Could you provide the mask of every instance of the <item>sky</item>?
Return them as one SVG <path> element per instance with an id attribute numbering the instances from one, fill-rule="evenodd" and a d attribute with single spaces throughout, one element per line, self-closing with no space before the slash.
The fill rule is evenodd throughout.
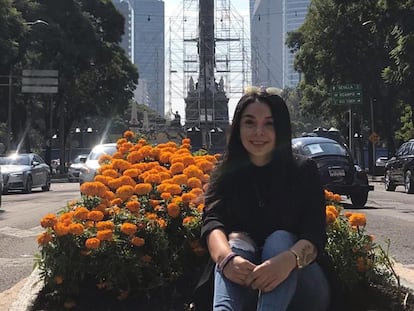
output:
<path id="1" fill-rule="evenodd" d="M 168 51 L 169 47 L 168 42 L 168 31 L 169 21 L 170 17 L 180 16 L 183 6 L 184 1 L 180 0 L 164 0 L 165 8 L 165 21 L 166 33 L 165 38 L 166 42 L 165 46 L 166 50 L 166 73 L 169 69 L 168 64 Z M 236 8 L 238 14 L 244 18 L 244 22 L 247 23 L 249 22 L 249 0 L 214 0 L 217 1 L 223 1 L 224 5 L 230 3 L 230 8 Z M 171 101 L 172 102 L 171 107 L 173 112 L 179 111 L 180 115 L 184 117 L 185 105 L 184 100 L 179 98 L 173 97 Z M 233 94 L 229 102 L 229 118 L 231 121 L 234 111 L 236 103 L 237 105 L 238 98 Z M 169 77 L 167 72 L 165 77 L 166 85 L 166 92 L 165 96 L 166 106 L 166 113 L 169 108 L 169 97 L 168 93 L 169 83 Z M 186 3 L 193 1 L 197 3 L 198 0 L 186 0 Z"/>

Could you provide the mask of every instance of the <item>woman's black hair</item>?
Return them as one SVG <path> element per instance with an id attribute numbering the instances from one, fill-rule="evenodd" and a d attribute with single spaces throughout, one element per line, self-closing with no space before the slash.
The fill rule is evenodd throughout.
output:
<path id="1" fill-rule="evenodd" d="M 231 178 L 234 172 L 240 171 L 250 163 L 248 152 L 243 146 L 240 135 L 240 125 L 242 115 L 247 106 L 257 101 L 268 105 L 272 115 L 274 127 L 276 135 L 276 145 L 273 154 L 273 163 L 279 167 L 289 167 L 293 160 L 291 141 L 292 137 L 291 130 L 291 125 L 289 111 L 285 102 L 279 95 L 269 93 L 264 89 L 257 89 L 257 91 L 245 93 L 239 101 L 235 109 L 234 115 L 228 137 L 228 141 L 222 161 L 212 176 L 210 184 L 213 188 L 220 187 L 222 183 L 228 182 L 228 178 Z"/>

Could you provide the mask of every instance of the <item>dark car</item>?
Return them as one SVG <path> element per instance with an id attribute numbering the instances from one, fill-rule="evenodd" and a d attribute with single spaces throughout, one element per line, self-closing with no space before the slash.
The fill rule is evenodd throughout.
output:
<path id="1" fill-rule="evenodd" d="M 313 159 L 316 162 L 324 188 L 337 194 L 345 195 L 351 199 L 352 203 L 355 208 L 361 208 L 365 206 L 368 196 L 368 192 L 374 189 L 368 182 L 368 178 L 366 172 L 362 170 L 359 166 L 355 164 L 349 150 L 343 145 L 332 139 L 321 137 L 302 137 L 292 139 L 292 144 L 293 152 Z"/>
<path id="2" fill-rule="evenodd" d="M 388 191 L 394 191 L 397 186 L 405 186 L 405 193 L 414 193 L 414 139 L 411 139 L 400 146 L 395 155 L 388 160 L 385 164 L 385 170 L 384 177 L 385 189 Z"/>
<path id="3" fill-rule="evenodd" d="M 0 206 L 1 208 L 2 200 L 2 196 L 1 198 L 3 191 L 3 178 L 1 168 L 0 166 Z"/>
<path id="4" fill-rule="evenodd" d="M 50 168 L 40 156 L 34 153 L 23 153 L 19 154 L 15 154 L 5 157 L 0 157 L 0 164 L 3 177 L 3 193 L 6 193 L 10 190 L 20 190 L 25 193 L 31 193 L 32 188 L 41 187 L 42 191 L 48 191 L 50 188 Z"/>

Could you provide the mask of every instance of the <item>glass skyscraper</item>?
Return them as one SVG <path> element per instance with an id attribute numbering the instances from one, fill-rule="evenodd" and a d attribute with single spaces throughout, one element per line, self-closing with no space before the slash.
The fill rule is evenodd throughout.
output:
<path id="1" fill-rule="evenodd" d="M 281 88 L 296 87 L 299 81 L 299 73 L 293 69 L 294 56 L 285 45 L 288 32 L 295 30 L 302 25 L 307 13 L 310 0 L 250 0 L 251 26 L 252 80 L 254 85 L 272 86 Z"/>
<path id="2" fill-rule="evenodd" d="M 165 81 L 164 62 L 165 47 L 164 24 L 164 1 L 160 0 L 113 0 L 114 4 L 125 17 L 125 33 L 122 44 L 121 44 L 138 68 L 139 76 L 139 84 L 135 93 L 135 98 L 138 103 L 147 105 L 157 112 L 160 116 L 164 117 L 165 113 L 164 90 L 165 92 L 164 79 Z"/>

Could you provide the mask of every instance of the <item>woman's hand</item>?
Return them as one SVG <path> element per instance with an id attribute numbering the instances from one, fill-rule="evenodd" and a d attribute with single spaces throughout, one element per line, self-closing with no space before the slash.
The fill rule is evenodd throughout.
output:
<path id="1" fill-rule="evenodd" d="M 235 283 L 243 286 L 247 286 L 246 281 L 248 277 L 253 271 L 256 265 L 252 263 L 248 260 L 240 256 L 235 256 L 225 267 L 223 271 L 224 276 L 229 280 Z"/>
<path id="2" fill-rule="evenodd" d="M 260 290 L 264 292 L 268 292 L 272 290 L 285 280 L 289 275 L 292 270 L 296 268 L 296 258 L 290 251 L 286 251 L 265 261 L 261 264 L 256 266 L 251 273 L 247 277 L 245 285 L 250 286 L 251 288 Z"/>

